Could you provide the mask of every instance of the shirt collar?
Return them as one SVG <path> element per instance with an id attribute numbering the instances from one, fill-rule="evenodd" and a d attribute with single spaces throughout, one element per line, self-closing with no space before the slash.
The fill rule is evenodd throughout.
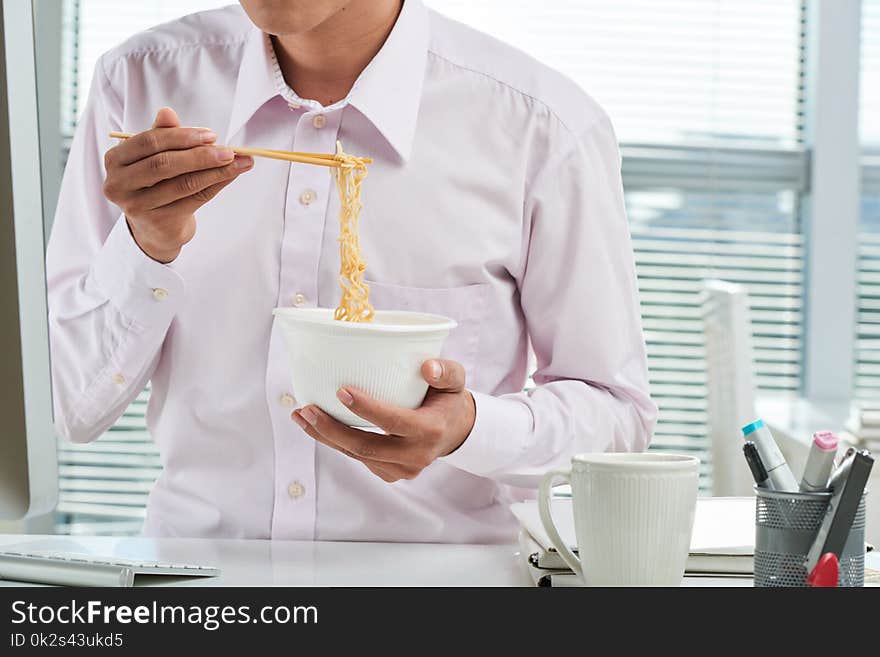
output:
<path id="1" fill-rule="evenodd" d="M 351 104 L 371 122 L 403 160 L 408 159 L 414 138 L 424 79 L 429 37 L 427 12 L 421 0 L 406 0 L 391 32 L 380 50 L 357 79 L 346 99 L 340 101 L 340 105 Z M 277 95 L 287 97 L 293 94 L 285 84 L 273 52 L 270 39 L 255 26 L 247 37 L 236 83 L 227 135 L 227 143 L 237 134 L 260 107 Z"/>

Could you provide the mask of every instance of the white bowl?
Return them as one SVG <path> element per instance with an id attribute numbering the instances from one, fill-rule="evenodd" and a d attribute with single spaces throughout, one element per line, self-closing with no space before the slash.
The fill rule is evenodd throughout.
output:
<path id="1" fill-rule="evenodd" d="M 273 311 L 281 330 L 288 353 L 294 394 L 300 406 L 315 404 L 336 419 L 350 426 L 372 426 L 368 422 L 354 414 L 338 401 L 335 394 L 342 385 L 353 386 L 380 400 L 413 410 L 421 405 L 428 387 L 421 374 L 421 365 L 425 360 L 438 357 L 449 331 L 458 324 L 453 320 L 439 315 L 404 311 L 376 311 L 372 323 L 359 323 L 334 320 L 333 309 L 283 307 Z"/>

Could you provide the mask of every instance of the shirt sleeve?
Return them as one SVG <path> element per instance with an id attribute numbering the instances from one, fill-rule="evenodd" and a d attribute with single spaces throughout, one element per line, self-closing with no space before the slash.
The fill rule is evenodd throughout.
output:
<path id="1" fill-rule="evenodd" d="M 533 488 L 547 469 L 567 466 L 575 453 L 611 451 L 642 451 L 648 446 L 658 411 L 648 392 L 647 358 L 641 324 L 633 252 L 624 205 L 620 168 L 620 154 L 612 126 L 604 115 L 582 135 L 570 135 L 558 158 L 547 165 L 536 176 L 527 195 L 524 217 L 528 225 L 527 251 L 517 278 L 523 312 L 536 361 L 535 388 L 527 392 L 496 396 L 475 392 L 476 420 L 468 439 L 444 460 L 458 468 L 516 486 Z"/>
<path id="2" fill-rule="evenodd" d="M 110 130 L 121 130 L 122 103 L 114 91 L 99 60 L 93 79 L 93 84 L 68 157 L 47 252 L 47 280 L 55 426 L 60 435 L 77 442 L 91 441 L 112 425 L 143 388 L 155 368 L 163 339 L 184 298 L 184 282 L 172 266 L 160 264 L 142 252 L 132 237 L 119 208 L 103 198 L 104 152 L 116 143 L 107 136 Z"/>

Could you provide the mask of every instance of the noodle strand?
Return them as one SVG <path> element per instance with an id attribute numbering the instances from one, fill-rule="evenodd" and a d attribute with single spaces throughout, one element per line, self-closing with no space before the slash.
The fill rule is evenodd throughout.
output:
<path id="1" fill-rule="evenodd" d="M 335 320 L 355 322 L 370 322 L 375 311 L 369 301 L 369 285 L 362 280 L 366 265 L 360 252 L 358 224 L 361 208 L 361 185 L 367 174 L 367 167 L 363 159 L 343 152 L 341 144 L 338 140 L 336 158 L 343 164 L 334 170 L 340 203 L 339 225 L 340 265 L 339 279 L 342 292 L 339 304 L 334 313 Z"/>

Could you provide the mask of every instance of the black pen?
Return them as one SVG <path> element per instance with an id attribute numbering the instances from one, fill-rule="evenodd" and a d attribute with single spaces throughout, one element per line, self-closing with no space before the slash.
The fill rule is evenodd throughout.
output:
<path id="1" fill-rule="evenodd" d="M 758 487 L 772 490 L 772 488 L 767 471 L 761 459 L 754 441 L 747 441 L 743 446 L 743 450 L 745 457 L 753 476 L 754 480 Z"/>

